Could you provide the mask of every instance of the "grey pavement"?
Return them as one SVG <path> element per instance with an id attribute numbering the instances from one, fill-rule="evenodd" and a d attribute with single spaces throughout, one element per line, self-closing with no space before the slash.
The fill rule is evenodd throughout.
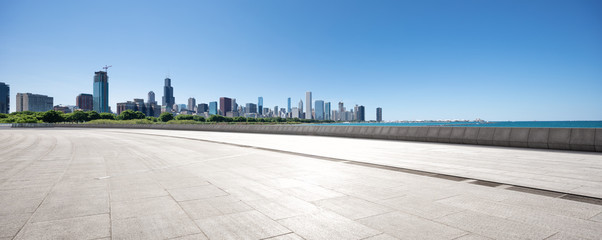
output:
<path id="1" fill-rule="evenodd" d="M 517 185 L 600 198 L 602 194 L 602 154 L 560 151 L 323 137 L 184 131 L 104 129 L 4 129 L 0 130 L 0 239 L 602 239 L 602 205 L 560 198 L 552 194 L 538 194 L 510 190 L 509 185 Z M 469 181 L 459 181 L 351 163 L 347 161 L 372 163 L 497 182 L 504 185 L 474 184 Z"/>

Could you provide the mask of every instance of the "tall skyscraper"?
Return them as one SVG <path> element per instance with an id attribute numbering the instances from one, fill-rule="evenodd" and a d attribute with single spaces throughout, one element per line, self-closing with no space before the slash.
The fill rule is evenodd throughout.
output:
<path id="1" fill-rule="evenodd" d="M 258 113 L 260 116 L 263 115 L 263 97 L 258 97 L 258 102 L 257 106 L 258 110 Z"/>
<path id="2" fill-rule="evenodd" d="M 93 89 L 93 110 L 100 113 L 110 112 L 109 105 L 109 89 L 108 76 L 106 71 L 99 71 L 95 72 Z"/>
<path id="3" fill-rule="evenodd" d="M 338 103 L 339 107 L 339 113 L 344 113 L 346 111 L 344 105 L 344 103 L 342 102 L 340 102 Z"/>
<path id="4" fill-rule="evenodd" d="M 89 111 L 93 110 L 93 95 L 89 94 L 81 93 L 76 98 L 76 106 L 80 109 L 84 111 Z"/>
<path id="5" fill-rule="evenodd" d="M 2 82 L 0 82 L 0 113 L 4 113 L 8 114 L 10 109 L 10 89 L 9 85 Z"/>
<path id="6" fill-rule="evenodd" d="M 359 105 L 357 109 L 356 116 L 357 116 L 356 121 L 364 122 L 365 120 L 365 108 L 362 104 L 360 107 Z"/>
<path id="7" fill-rule="evenodd" d="M 326 102 L 325 105 L 324 113 L 325 112 L 324 120 L 332 120 L 331 113 L 331 104 L 330 102 Z"/>
<path id="8" fill-rule="evenodd" d="M 238 110 L 238 105 L 235 98 L 232 98 L 231 103 L 232 101 L 231 107 L 233 112 L 237 112 Z"/>
<path id="9" fill-rule="evenodd" d="M 155 98 L 155 93 L 153 91 L 149 91 L 148 96 L 147 102 L 150 103 L 156 103 Z"/>
<path id="10" fill-rule="evenodd" d="M 196 99 L 192 97 L 191 96 L 188 100 L 188 104 L 187 109 L 190 111 L 195 111 L 196 103 Z"/>
<path id="11" fill-rule="evenodd" d="M 215 101 L 209 103 L 209 114 L 212 115 L 217 115 L 218 113 L 217 102 Z"/>
<path id="12" fill-rule="evenodd" d="M 307 93 L 306 91 L 306 108 L 305 113 L 306 111 L 305 118 L 306 119 L 312 119 L 312 94 L 309 90 Z"/>
<path id="13" fill-rule="evenodd" d="M 378 107 L 376 110 L 376 121 L 378 122 L 382 122 L 382 108 Z"/>
<path id="14" fill-rule="evenodd" d="M 289 96 L 288 100 L 288 104 L 287 107 L 288 105 L 287 112 L 288 113 L 292 112 L 291 111 L 291 99 Z"/>
<path id="15" fill-rule="evenodd" d="M 41 95 L 29 93 L 17 93 L 16 98 L 16 111 L 19 112 L 25 111 L 42 112 L 48 111 L 53 109 L 53 98 L 45 95 Z"/>
<path id="16" fill-rule="evenodd" d="M 257 105 L 253 103 L 247 103 L 246 106 L 246 113 L 250 113 L 249 114 L 253 113 L 257 113 Z"/>
<path id="17" fill-rule="evenodd" d="M 301 98 L 298 105 L 299 118 L 303 118 L 303 102 Z"/>
<path id="18" fill-rule="evenodd" d="M 318 120 L 324 120 L 325 118 L 324 101 L 322 100 L 316 100 L 315 103 L 315 119 Z"/>
<path id="19" fill-rule="evenodd" d="M 220 113 L 222 116 L 226 116 L 227 112 L 233 111 L 232 110 L 232 99 L 225 97 L 221 97 L 220 100 L 220 104 L 219 109 L 220 107 Z"/>
<path id="20" fill-rule="evenodd" d="M 202 113 L 210 111 L 209 110 L 209 108 L 208 104 L 204 103 L 200 103 L 202 104 L 198 104 L 197 109 L 197 113 Z"/>
<path id="21" fill-rule="evenodd" d="M 175 103 L 175 98 L 173 94 L 173 88 L 171 85 L 171 79 L 169 78 L 165 78 L 164 93 L 164 95 L 162 99 L 162 106 L 165 106 L 169 109 L 168 112 L 172 109 L 172 107 Z"/>

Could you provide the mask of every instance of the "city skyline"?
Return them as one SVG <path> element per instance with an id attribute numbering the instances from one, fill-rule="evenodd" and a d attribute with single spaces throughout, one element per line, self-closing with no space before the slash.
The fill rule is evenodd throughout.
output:
<path id="1" fill-rule="evenodd" d="M 484 119 L 489 120 L 601 120 L 602 84 L 602 29 L 602 3 L 598 1 L 527 1 L 481 2 L 458 0 L 421 2 L 407 1 L 384 1 L 377 3 L 347 0 L 343 3 L 310 1 L 298 2 L 265 1 L 252 3 L 240 1 L 224 2 L 181 1 L 176 3 L 115 2 L 99 5 L 86 2 L 69 3 L 36 1 L 0 3 L 0 51 L 0 81 L 10 85 L 10 112 L 16 109 L 15 94 L 29 92 L 54 97 L 55 104 L 75 105 L 75 95 L 92 92 L 90 73 L 111 64 L 109 104 L 115 113 L 116 103 L 145 97 L 149 90 L 161 95 L 165 76 L 174 79 L 174 96 L 180 105 L 191 96 L 204 104 L 226 96 L 235 97 L 240 104 L 257 103 L 257 96 L 264 97 L 264 106 L 288 106 L 287 98 L 292 97 L 291 108 L 303 95 L 304 91 L 312 91 L 313 97 L 336 104 L 341 101 L 351 107 L 357 103 L 365 106 L 367 120 L 373 120 L 375 107 L 385 108 L 384 120 Z M 91 13 L 90 9 L 111 13 L 111 19 Z"/>

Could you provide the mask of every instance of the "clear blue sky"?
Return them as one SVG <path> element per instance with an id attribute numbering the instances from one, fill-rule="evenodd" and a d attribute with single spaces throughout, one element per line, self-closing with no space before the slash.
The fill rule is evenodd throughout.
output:
<path id="1" fill-rule="evenodd" d="M 325 1 L 278 0 L 268 1 L 58 1 L 0 0 L 0 81 L 11 85 L 11 111 L 15 110 L 15 96 L 19 91 L 53 96 L 55 104 L 74 105 L 78 93 L 92 93 L 93 73 L 109 64 L 110 106 L 115 110 L 115 103 L 145 97 L 151 89 L 161 101 L 163 80 L 170 73 L 177 103 L 186 103 L 189 97 L 196 97 L 197 103 L 215 101 L 223 96 L 236 98 L 238 103 L 257 102 L 257 96 L 264 96 L 264 106 L 286 107 L 287 97 L 292 97 L 294 107 L 307 91 L 312 91 L 314 100 L 331 101 L 334 108 L 340 100 L 348 107 L 358 104 L 366 106 L 366 119 L 375 119 L 375 107 L 383 107 L 383 120 L 450 119 L 522 120 L 602 120 L 602 0 L 515 0 L 493 1 L 484 0 L 368 1 L 333 0 Z"/>

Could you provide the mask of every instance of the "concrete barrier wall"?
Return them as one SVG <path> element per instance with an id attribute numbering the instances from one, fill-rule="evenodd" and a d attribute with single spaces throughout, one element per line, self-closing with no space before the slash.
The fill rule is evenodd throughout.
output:
<path id="1" fill-rule="evenodd" d="M 482 145 L 566 150 L 602 152 L 602 128 L 506 128 L 484 127 L 441 127 L 437 126 L 423 127 L 365 126 L 338 126 L 316 125 L 249 125 L 205 124 L 191 125 L 169 124 L 139 124 L 131 125 L 125 124 L 121 125 L 117 124 L 112 125 L 98 124 L 12 124 L 12 127 L 28 128 L 43 127 L 106 128 L 126 128 L 149 129 L 214 131 L 226 132 L 259 133 L 325 136 L 397 140 Z"/>

